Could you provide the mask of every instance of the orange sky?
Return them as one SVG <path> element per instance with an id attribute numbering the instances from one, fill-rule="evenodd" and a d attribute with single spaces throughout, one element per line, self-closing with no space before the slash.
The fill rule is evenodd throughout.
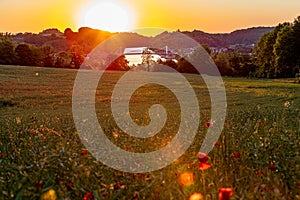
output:
<path id="1" fill-rule="evenodd" d="M 281 22 L 290 21 L 290 22 L 300 14 L 300 0 L 223 0 L 161 0 L 63 0 L 0 0 L 0 32 L 39 32 L 44 29 L 49 28 L 56 27 L 63 31 L 65 28 L 70 27 L 75 30 L 81 26 L 79 18 L 85 15 L 82 10 L 88 5 L 93 6 L 97 2 L 110 2 L 121 7 L 126 7 L 125 12 L 130 12 L 132 19 L 130 28 L 151 27 L 157 27 L 169 29 L 192 30 L 197 29 L 212 33 L 230 32 L 237 29 L 246 28 L 254 26 L 274 26 Z M 108 23 L 112 20 L 110 16 L 103 19 L 98 19 Z M 100 29 L 102 27 L 92 27 Z M 115 12 L 111 9 L 110 13 Z"/>

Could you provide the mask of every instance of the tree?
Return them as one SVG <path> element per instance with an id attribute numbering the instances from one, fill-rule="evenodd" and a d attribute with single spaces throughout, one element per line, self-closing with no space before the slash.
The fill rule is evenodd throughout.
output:
<path id="1" fill-rule="evenodd" d="M 210 56 L 211 52 L 212 53 L 211 49 L 210 48 L 207 44 L 203 44 L 202 46 Z"/>
<path id="2" fill-rule="evenodd" d="M 81 65 L 84 61 L 85 57 L 86 57 L 83 49 L 80 45 L 73 45 L 70 50 L 72 58 L 72 66 L 73 64 L 74 68 L 79 69 Z"/>
<path id="3" fill-rule="evenodd" d="M 14 44 L 10 38 L 3 36 L 4 37 L 0 37 L 0 64 L 14 64 L 14 63 L 16 59 L 14 49 Z"/>
<path id="4" fill-rule="evenodd" d="M 159 65 L 162 65 L 167 66 L 175 70 L 177 70 L 178 66 L 176 62 L 175 61 L 171 59 L 167 59 L 163 60 L 162 59 L 158 59 L 156 62 L 158 65 L 154 65 L 154 71 L 159 72 L 157 71 L 161 71 L 164 72 L 165 70 L 166 69 L 161 69 L 161 67 Z"/>
<path id="5" fill-rule="evenodd" d="M 300 65 L 300 53 L 299 55 L 300 49 L 300 16 L 299 16 L 294 20 L 293 25 L 293 30 L 295 42 L 295 52 L 299 52 L 298 53 L 296 56 L 296 64 L 298 67 L 299 71 L 300 73 L 300 69 L 299 70 Z"/>
<path id="6" fill-rule="evenodd" d="M 54 64 L 54 48 L 51 46 L 41 46 L 43 47 L 39 48 L 40 54 L 40 58 L 42 65 L 43 66 L 52 67 Z"/>
<path id="7" fill-rule="evenodd" d="M 146 65 L 147 72 L 148 71 L 150 71 L 151 66 L 155 63 L 153 59 L 153 55 L 151 50 L 147 49 L 145 50 L 144 51 L 141 57 L 142 57 L 142 64 L 145 65 Z"/>
<path id="8" fill-rule="evenodd" d="M 126 71 L 130 70 L 129 63 L 127 59 L 126 59 L 124 55 L 119 56 L 117 59 L 115 59 L 111 62 L 107 68 L 107 70 L 113 70 L 122 71 Z"/>
<path id="9" fill-rule="evenodd" d="M 264 34 L 261 38 L 256 44 L 254 48 L 254 54 L 256 57 L 256 63 L 259 68 L 257 71 L 259 77 L 265 77 L 270 78 L 272 69 L 273 64 L 274 66 L 274 61 L 273 46 L 275 39 L 276 41 L 276 36 L 274 32 L 271 32 Z"/>
<path id="10" fill-rule="evenodd" d="M 21 65 L 28 66 L 35 66 L 36 62 L 35 56 L 34 53 L 34 48 L 32 45 L 26 44 L 20 44 L 16 47 L 15 51 L 17 58 L 17 63 Z"/>
<path id="11" fill-rule="evenodd" d="M 293 28 L 294 32 L 295 46 L 295 47 L 294 51 L 299 53 L 297 54 L 296 55 L 296 67 L 295 67 L 297 70 L 298 75 L 300 78 L 300 53 L 299 55 L 300 49 L 300 16 L 299 16 L 295 19 Z"/>
<path id="12" fill-rule="evenodd" d="M 191 73 L 198 74 L 198 72 L 190 62 L 185 58 L 179 58 L 178 60 L 177 67 L 178 65 L 177 70 L 181 73 Z"/>
<path id="13" fill-rule="evenodd" d="M 283 28 L 290 25 L 289 23 L 282 23 L 284 24 L 280 24 L 277 26 L 275 28 L 272 32 L 267 33 L 261 37 L 261 38 L 256 44 L 254 50 L 254 54 L 256 58 L 256 65 L 258 66 L 257 75 L 258 77 L 273 78 L 277 76 L 277 70 L 275 66 L 274 43 L 275 44 L 277 37 L 278 34 L 281 30 Z"/>
<path id="14" fill-rule="evenodd" d="M 275 78 L 276 76 L 283 77 L 288 77 L 292 74 L 295 74 L 295 68 L 294 70 L 297 61 L 297 57 L 296 54 L 300 52 L 294 52 L 295 46 L 295 40 L 292 27 L 290 26 L 285 26 L 278 32 L 277 37 L 275 43 L 273 47 L 273 51 L 275 59 L 275 64 L 274 62 L 275 70 Z"/>
<path id="15" fill-rule="evenodd" d="M 233 52 L 219 52 L 213 55 L 213 59 L 219 70 L 222 76 L 246 77 L 253 76 L 254 70 L 255 72 L 255 67 L 254 62 L 252 56 L 248 54 L 244 54 Z"/>
<path id="16" fill-rule="evenodd" d="M 213 59 L 218 68 L 219 71 L 222 76 L 233 76 L 234 72 L 234 69 L 231 67 L 229 59 L 229 53 L 223 52 L 217 52 L 213 57 Z"/>
<path id="17" fill-rule="evenodd" d="M 72 61 L 72 57 L 69 52 L 63 51 L 55 55 L 55 60 L 54 65 L 55 67 L 64 68 L 70 68 L 71 63 Z"/>
<path id="18" fill-rule="evenodd" d="M 296 72 L 299 72 L 300 60 L 300 16 L 295 19 L 293 23 L 287 23 L 279 24 L 273 31 L 266 34 L 262 36 L 260 40 L 256 43 L 254 51 L 256 62 L 257 67 L 256 75 L 259 77 L 273 78 L 278 77 L 295 77 Z"/>

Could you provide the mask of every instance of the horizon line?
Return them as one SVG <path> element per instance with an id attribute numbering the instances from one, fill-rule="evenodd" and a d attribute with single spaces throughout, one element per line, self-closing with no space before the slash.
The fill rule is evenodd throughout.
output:
<path id="1" fill-rule="evenodd" d="M 131 30 L 123 31 L 115 31 L 115 32 L 107 30 L 96 28 L 85 26 L 79 27 L 74 29 L 70 28 L 75 32 L 78 32 L 80 28 L 90 28 L 94 30 L 103 31 L 111 33 L 134 33 L 141 34 L 137 31 L 147 28 L 149 29 L 154 28 L 156 28 L 161 30 L 162 31 L 156 34 L 157 35 L 165 31 L 170 32 L 174 32 L 178 31 L 183 32 L 187 32 L 200 31 L 204 33 L 211 34 L 228 34 L 232 33 L 236 31 L 245 30 L 255 28 L 274 28 L 278 25 L 273 26 L 267 25 L 260 25 L 256 26 L 252 26 L 240 28 L 237 28 L 231 31 L 227 32 L 210 32 L 195 28 L 194 30 L 188 29 L 186 30 L 178 28 L 179 29 L 171 29 L 155 27 L 144 27 Z M 0 34 L 13 34 L 11 35 L 30 33 L 34 34 L 38 34 L 46 30 L 52 29 L 56 29 L 62 33 L 64 33 L 64 30 L 71 27 L 67 27 L 63 30 L 59 28 L 55 27 L 47 27 L 49 28 L 44 28 L 38 32 L 36 31 L 19 31 L 15 32 L 5 31 L 0 30 Z M 156 36 L 154 35 L 149 35 L 152 36 Z M 280 24 L 279 22 L 278 26 Z"/>

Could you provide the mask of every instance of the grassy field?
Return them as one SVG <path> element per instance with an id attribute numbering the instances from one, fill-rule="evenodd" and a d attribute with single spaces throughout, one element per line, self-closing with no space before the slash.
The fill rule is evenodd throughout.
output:
<path id="1" fill-rule="evenodd" d="M 199 98 L 201 121 L 195 141 L 184 155 L 164 169 L 143 174 L 132 174 L 114 170 L 95 160 L 81 143 L 72 118 L 72 90 L 77 71 L 73 70 L 13 66 L 0 66 L 0 199 L 56 199 L 118 199 L 188 199 L 195 193 L 201 193 L 205 199 L 218 199 L 219 188 L 232 188 L 233 193 L 231 199 L 300 199 L 300 84 L 237 78 L 224 78 L 228 104 L 228 110 L 224 129 L 213 150 L 208 155 L 211 168 L 199 171 L 197 154 L 207 128 L 205 124 L 210 118 L 210 102 L 207 90 L 196 75 L 185 75 L 190 82 Z M 126 150 L 136 152 L 149 152 L 165 146 L 174 136 L 178 127 L 180 112 L 176 98 L 170 91 L 163 87 L 155 85 L 147 85 L 135 92 L 130 102 L 131 115 L 135 122 L 141 125 L 149 123 L 147 109 L 154 103 L 160 102 L 167 110 L 168 119 L 164 128 L 160 133 L 146 140 L 130 137 L 119 130 L 114 121 L 110 109 L 110 97 L 114 85 L 123 72 L 107 72 L 98 87 L 96 108 L 99 121 L 109 139 L 117 145 Z"/>

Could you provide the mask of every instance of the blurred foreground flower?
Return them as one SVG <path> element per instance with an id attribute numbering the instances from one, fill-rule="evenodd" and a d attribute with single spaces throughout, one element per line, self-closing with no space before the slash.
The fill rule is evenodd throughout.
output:
<path id="1" fill-rule="evenodd" d="M 143 174 L 141 173 L 138 175 L 138 179 L 141 180 L 142 180 L 143 176 Z"/>
<path id="2" fill-rule="evenodd" d="M 56 200 L 57 198 L 55 190 L 51 189 L 49 190 L 45 193 L 42 195 L 41 199 L 44 200 Z"/>
<path id="3" fill-rule="evenodd" d="M 261 120 L 258 121 L 258 126 L 261 127 L 262 127 L 263 124 Z"/>
<path id="4" fill-rule="evenodd" d="M 205 126 L 208 128 L 213 128 L 213 124 L 211 122 L 207 121 L 206 123 L 205 121 Z"/>
<path id="5" fill-rule="evenodd" d="M 73 183 L 68 183 L 66 184 L 65 184 L 68 190 L 69 189 L 70 190 L 71 189 L 75 186 L 74 185 Z"/>
<path id="6" fill-rule="evenodd" d="M 300 190 L 300 182 L 297 182 L 296 184 L 296 188 L 299 192 Z"/>
<path id="7" fill-rule="evenodd" d="M 232 153 L 232 157 L 239 159 L 241 155 L 240 154 L 240 153 L 236 151 L 237 152 Z"/>
<path id="8" fill-rule="evenodd" d="M 194 184 L 194 176 L 192 172 L 185 172 L 181 174 L 180 173 L 179 180 L 180 185 L 185 186 L 189 186 L 193 184 Z"/>
<path id="9" fill-rule="evenodd" d="M 84 200 L 94 200 L 94 198 L 91 192 L 87 192 L 89 193 L 86 193 L 83 199 Z"/>
<path id="10" fill-rule="evenodd" d="M 271 163 L 269 165 L 269 169 L 272 171 L 276 171 L 276 167 L 275 164 Z"/>
<path id="11" fill-rule="evenodd" d="M 230 198 L 231 196 L 232 198 L 233 193 L 232 188 L 220 188 L 219 191 L 219 200 L 229 200 Z"/>
<path id="12" fill-rule="evenodd" d="M 16 117 L 15 121 L 16 121 L 17 124 L 20 124 L 21 122 L 21 118 L 20 117 Z"/>
<path id="13" fill-rule="evenodd" d="M 198 152 L 198 156 L 199 168 L 197 169 L 202 170 L 206 170 L 210 168 L 211 166 L 212 165 L 207 162 L 209 158 L 207 154 L 200 152 Z"/>
<path id="14" fill-rule="evenodd" d="M 291 105 L 289 101 L 287 101 L 284 103 L 284 107 L 289 107 Z"/>
<path id="15" fill-rule="evenodd" d="M 43 188 L 43 184 L 41 180 L 36 180 L 35 182 L 36 188 L 40 191 L 42 191 Z"/>
<path id="16" fill-rule="evenodd" d="M 189 198 L 189 200 L 203 200 L 203 195 L 200 193 L 196 192 L 192 194 Z"/>
<path id="17" fill-rule="evenodd" d="M 89 154 L 88 151 L 83 151 L 80 153 L 80 157 L 84 156 Z"/>

